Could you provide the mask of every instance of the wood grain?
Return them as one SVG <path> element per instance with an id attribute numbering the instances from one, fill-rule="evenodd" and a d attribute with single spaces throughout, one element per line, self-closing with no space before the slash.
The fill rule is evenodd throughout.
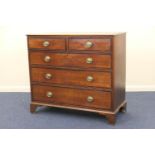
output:
<path id="1" fill-rule="evenodd" d="M 125 94 L 126 76 L 126 44 L 126 39 L 125 41 L 126 35 L 124 34 L 120 34 L 122 35 L 118 35 L 114 36 L 113 41 L 113 49 L 114 51 L 112 56 L 113 60 L 112 66 L 113 74 L 112 78 L 113 88 L 113 108 L 116 109 L 125 99 Z"/>
<path id="2" fill-rule="evenodd" d="M 28 40 L 29 62 L 30 75 L 31 91 L 31 96 L 32 102 L 30 107 L 30 111 L 33 112 L 36 110 L 37 106 L 42 105 L 52 107 L 56 107 L 65 108 L 95 112 L 105 116 L 108 119 L 109 123 L 114 124 L 116 120 L 116 115 L 119 111 L 126 112 L 125 89 L 125 48 L 125 33 L 113 34 L 86 34 L 82 35 L 78 34 L 45 35 L 28 35 L 27 40 Z M 94 44 L 90 48 L 86 47 L 85 44 L 88 40 Z M 46 72 L 52 74 L 52 79 L 46 79 L 45 76 Z M 87 97 L 91 95 L 94 99 L 93 102 L 89 103 L 88 104 Z M 88 57 L 93 59 L 93 63 L 89 64 L 85 62 Z M 47 91 L 51 91 L 54 95 L 50 98 L 46 96 Z M 51 56 L 51 61 L 47 62 L 44 61 L 45 56 Z M 50 44 L 46 47 L 42 46 L 44 41 L 49 41 Z M 93 80 L 91 82 L 86 80 L 87 76 L 92 76 Z"/>
<path id="3" fill-rule="evenodd" d="M 48 65 L 56 67 L 71 67 L 88 68 L 103 68 L 110 69 L 111 67 L 111 56 L 109 55 L 105 55 L 87 54 L 72 54 L 58 53 L 54 53 L 42 51 L 43 52 L 31 52 L 30 55 L 30 64 L 33 65 Z M 48 56 L 51 58 L 51 61 L 47 62 L 44 61 L 44 59 L 47 55 Z M 86 62 L 87 58 L 92 58 L 93 60 L 93 62 L 89 64 Z"/>
<path id="4" fill-rule="evenodd" d="M 80 50 L 81 51 L 82 49 L 83 53 L 85 51 L 96 51 L 100 52 L 103 51 L 101 52 L 105 51 L 103 52 L 111 51 L 111 40 L 109 39 L 89 39 L 91 38 L 85 39 L 81 39 L 73 38 L 75 39 L 71 38 L 73 39 L 69 39 L 69 50 L 74 50 L 72 51 L 76 50 Z M 89 41 L 93 43 L 93 46 L 89 48 L 87 48 L 86 49 L 85 44 L 88 40 Z"/>
<path id="5" fill-rule="evenodd" d="M 84 71 L 79 71 L 67 70 L 49 69 L 37 68 L 33 68 L 31 69 L 32 77 L 32 81 L 37 82 L 41 82 L 52 83 L 59 84 L 83 86 L 104 87 L 102 88 L 111 88 L 111 73 L 109 72 L 102 72 Z M 45 76 L 47 73 L 52 75 L 52 78 L 50 79 L 46 79 Z M 95 79 L 92 81 L 87 81 L 87 77 L 89 76 L 91 76 Z"/>
<path id="6" fill-rule="evenodd" d="M 84 90 L 78 89 L 64 88 L 54 87 L 44 86 L 34 85 L 33 87 L 32 85 L 33 93 L 33 101 L 40 101 L 48 103 L 52 103 L 57 104 L 55 103 L 62 105 L 80 105 L 84 107 L 89 107 L 89 108 L 93 107 L 105 109 L 110 109 L 111 105 L 111 94 L 110 92 L 98 91 Z M 92 96 L 94 99 L 94 101 L 90 103 L 86 100 L 88 96 Z M 46 93 L 49 92 L 49 91 L 53 93 L 53 96 L 50 98 L 46 96 Z"/>
<path id="7" fill-rule="evenodd" d="M 66 46 L 65 45 L 65 39 L 55 39 L 43 37 L 41 38 L 35 38 L 31 37 L 33 38 L 30 37 L 28 41 L 29 47 L 31 49 L 37 49 L 52 50 L 65 50 Z M 50 43 L 49 46 L 45 47 L 44 48 L 43 43 L 44 41 L 48 41 Z"/>

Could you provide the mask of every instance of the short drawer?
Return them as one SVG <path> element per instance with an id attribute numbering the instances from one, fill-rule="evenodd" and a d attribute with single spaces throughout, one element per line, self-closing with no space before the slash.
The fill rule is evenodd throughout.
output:
<path id="1" fill-rule="evenodd" d="M 38 101 L 46 103 L 51 103 L 63 105 L 69 105 L 86 107 L 91 108 L 111 109 L 111 92 L 98 91 L 92 90 L 86 90 L 70 88 L 63 88 L 57 87 L 43 86 L 36 85 L 32 86 L 32 97 L 34 101 Z"/>
<path id="2" fill-rule="evenodd" d="M 72 67 L 89 68 L 104 68 L 108 69 L 111 68 L 111 56 L 109 55 L 105 55 L 87 54 L 69 54 L 55 53 L 37 52 L 30 52 L 30 64 L 33 65 L 48 65 L 56 67 Z"/>
<path id="3" fill-rule="evenodd" d="M 105 72 L 87 71 L 82 71 L 70 70 L 52 69 L 35 68 L 31 68 L 31 78 L 33 82 L 42 82 L 58 84 L 68 85 L 85 86 L 94 87 L 111 88 L 111 73 L 109 72 Z"/>
<path id="4" fill-rule="evenodd" d="M 73 39 L 69 39 L 69 50 L 74 51 L 95 51 L 106 52 L 110 52 L 111 50 L 111 39 L 87 39 L 71 38 Z"/>
<path id="5" fill-rule="evenodd" d="M 28 43 L 29 49 L 37 49 L 52 50 L 65 50 L 65 39 L 64 39 L 58 38 L 60 39 L 54 38 L 49 38 L 43 37 L 37 38 L 39 37 L 35 38 L 31 37 L 28 39 Z"/>

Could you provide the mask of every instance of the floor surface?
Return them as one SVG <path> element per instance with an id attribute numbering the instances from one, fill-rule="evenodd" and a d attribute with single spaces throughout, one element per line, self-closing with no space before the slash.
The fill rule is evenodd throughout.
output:
<path id="1" fill-rule="evenodd" d="M 117 121 L 115 125 L 109 125 L 104 117 L 97 114 L 86 112 L 71 110 L 67 110 L 55 108 L 44 108 L 38 109 L 36 113 L 32 114 L 29 112 L 30 94 L 28 93 L 0 93 L 0 128 L 3 129 L 61 129 L 142 129 L 155 128 L 155 92 L 131 92 L 126 94 L 127 102 L 128 102 L 127 109 L 127 113 L 124 114 L 120 112 L 117 116 Z"/>

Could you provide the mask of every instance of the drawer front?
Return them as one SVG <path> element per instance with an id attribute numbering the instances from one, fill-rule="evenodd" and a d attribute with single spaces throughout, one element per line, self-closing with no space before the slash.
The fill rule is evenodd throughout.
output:
<path id="1" fill-rule="evenodd" d="M 28 41 L 29 49 L 37 49 L 52 50 L 65 50 L 65 39 L 59 39 L 43 38 L 29 38 Z"/>
<path id="2" fill-rule="evenodd" d="M 57 104 L 62 105 L 70 105 L 81 106 L 85 107 L 92 108 L 110 109 L 111 107 L 111 93 L 109 92 L 100 91 L 88 90 L 75 89 L 67 88 L 52 87 L 46 86 L 42 86 L 34 85 L 36 86 L 32 86 L 32 97 L 34 101 L 38 101 Z"/>
<path id="3" fill-rule="evenodd" d="M 30 52 L 30 63 L 34 65 L 34 64 L 39 65 L 49 65 L 57 67 L 72 67 L 89 68 L 107 68 L 107 69 L 111 68 L 111 56 L 109 55 L 105 55 L 87 54 L 64 54 L 56 53 L 36 52 Z"/>
<path id="4" fill-rule="evenodd" d="M 31 70 L 31 77 L 33 82 L 44 82 L 58 84 L 70 85 L 83 86 L 104 87 L 102 88 L 111 88 L 111 73 L 107 72 L 102 72 L 84 71 L 66 70 L 49 69 L 33 68 Z"/>
<path id="5" fill-rule="evenodd" d="M 72 38 L 74 39 L 69 39 L 69 50 L 82 51 L 96 51 L 107 52 L 111 51 L 111 39 L 84 39 Z"/>

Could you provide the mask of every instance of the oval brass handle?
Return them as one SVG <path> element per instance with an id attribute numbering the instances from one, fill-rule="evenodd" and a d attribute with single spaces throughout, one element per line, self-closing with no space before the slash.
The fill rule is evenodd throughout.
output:
<path id="1" fill-rule="evenodd" d="M 46 93 L 46 96 L 50 98 L 51 97 L 53 96 L 53 93 L 49 91 Z"/>
<path id="2" fill-rule="evenodd" d="M 52 74 L 48 73 L 46 74 L 45 75 L 46 80 L 47 79 L 51 79 L 52 78 Z"/>
<path id="3" fill-rule="evenodd" d="M 88 96 L 87 99 L 88 102 L 93 102 L 94 100 L 95 99 L 91 96 Z"/>
<path id="4" fill-rule="evenodd" d="M 43 44 L 44 47 L 46 47 L 50 45 L 50 42 L 48 41 L 44 41 Z"/>
<path id="5" fill-rule="evenodd" d="M 45 62 L 50 62 L 51 61 L 51 57 L 49 56 L 45 56 L 44 59 Z"/>
<path id="6" fill-rule="evenodd" d="M 88 40 L 85 44 L 85 47 L 88 48 L 92 47 L 93 45 L 93 43 L 89 41 Z"/>
<path id="7" fill-rule="evenodd" d="M 93 63 L 93 58 L 87 58 L 86 61 L 86 63 L 90 64 Z"/>
<path id="8" fill-rule="evenodd" d="M 90 82 L 94 80 L 95 79 L 91 76 L 87 76 L 87 81 Z"/>

